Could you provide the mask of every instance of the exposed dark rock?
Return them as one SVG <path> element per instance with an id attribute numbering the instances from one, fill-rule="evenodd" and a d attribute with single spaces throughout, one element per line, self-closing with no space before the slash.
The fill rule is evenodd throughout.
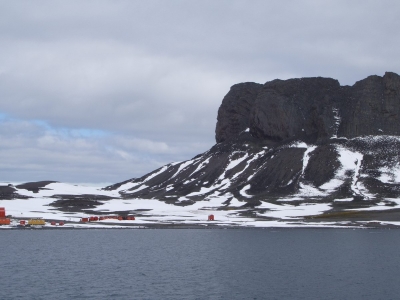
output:
<path id="1" fill-rule="evenodd" d="M 297 139 L 312 143 L 330 138 L 334 136 L 350 138 L 366 135 L 400 135 L 400 122 L 398 122 L 400 114 L 400 76 L 394 73 L 388 72 L 383 77 L 377 76 L 371 76 L 356 83 L 352 86 L 340 86 L 339 81 L 329 78 L 306 78 L 283 80 L 274 80 L 263 85 L 248 83 L 234 85 L 224 99 L 218 113 L 218 121 L 216 129 L 216 142 L 231 140 L 242 131 L 249 127 L 252 134 L 257 138 L 276 142 L 286 142 L 292 139 Z"/>
<path id="2" fill-rule="evenodd" d="M 99 201 L 103 201 L 112 199 L 111 197 L 100 195 L 85 194 L 79 195 L 67 195 L 55 194 L 51 197 L 58 199 L 48 205 L 58 209 L 59 210 L 67 212 L 84 212 L 84 211 L 96 208 L 98 206 L 104 204 Z"/>
<path id="3" fill-rule="evenodd" d="M 247 182 L 251 184 L 251 187 L 246 194 L 266 197 L 275 195 L 290 194 L 296 192 L 298 180 L 302 170 L 302 160 L 305 149 L 301 148 L 286 148 L 278 151 L 269 156 L 265 163 L 254 176 Z"/>
<path id="4" fill-rule="evenodd" d="M 128 180 L 126 180 L 122 182 L 111 185 L 104 188 L 104 190 L 113 190 L 118 189 L 121 185 L 125 184 L 134 180 L 134 178 Z"/>
<path id="5" fill-rule="evenodd" d="M 57 200 L 50 204 L 50 206 L 57 208 L 62 211 L 75 212 L 81 212 L 83 208 L 84 209 L 92 209 L 102 204 L 102 203 L 96 200 L 84 199 L 64 199 L 60 200 Z"/>
<path id="6" fill-rule="evenodd" d="M 25 189 L 32 192 L 37 193 L 42 189 L 46 189 L 45 186 L 51 183 L 55 183 L 57 181 L 41 181 L 37 182 L 30 182 L 22 184 L 15 186 L 19 189 Z"/>
<path id="7" fill-rule="evenodd" d="M 350 88 L 344 90 L 340 114 L 342 117 L 342 121 L 340 125 L 338 135 L 349 138 L 367 135 L 400 135 L 400 124 L 399 120 L 400 112 L 400 76 L 394 73 L 386 72 L 383 77 L 377 76 L 370 76 L 363 80 L 359 81 Z"/>
<path id="8" fill-rule="evenodd" d="M 24 199 L 28 197 L 21 195 L 20 196 L 17 192 L 17 189 L 13 186 L 9 184 L 10 185 L 4 186 L 0 186 L 0 200 L 13 199 Z"/>
<path id="9" fill-rule="evenodd" d="M 276 80 L 265 83 L 258 95 L 251 112 L 250 123 L 250 127 L 251 133 L 259 138 L 280 142 L 295 138 L 308 142 L 314 142 L 319 139 L 325 139 L 335 134 L 335 115 L 334 111 L 340 99 L 340 86 L 338 81 L 330 78 L 313 78 L 291 79 L 286 81 L 280 80 Z"/>
<path id="10" fill-rule="evenodd" d="M 318 187 L 327 182 L 334 177 L 336 171 L 340 166 L 338 159 L 338 153 L 334 145 L 328 144 L 330 145 L 324 145 L 317 148 L 311 153 L 310 158 L 304 173 L 304 179 L 309 182 Z"/>
<path id="11" fill-rule="evenodd" d="M 233 86 L 223 100 L 218 112 L 218 121 L 216 127 L 216 139 L 217 143 L 233 139 L 242 131 L 250 127 L 250 112 L 253 106 L 257 96 L 262 86 L 261 84 L 253 83 L 241 83 Z"/>

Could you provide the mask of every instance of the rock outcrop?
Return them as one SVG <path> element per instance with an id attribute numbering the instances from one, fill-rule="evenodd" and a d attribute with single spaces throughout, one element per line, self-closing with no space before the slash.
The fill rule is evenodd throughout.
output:
<path id="1" fill-rule="evenodd" d="M 367 135 L 400 135 L 400 76 L 394 73 L 387 72 L 383 77 L 377 76 L 371 76 L 356 83 L 352 86 L 341 86 L 337 80 L 320 77 L 270 81 L 261 86 L 253 83 L 246 83 L 234 85 L 224 99 L 218 113 L 218 120 L 216 128 L 216 141 L 221 142 L 235 139 L 240 132 L 248 128 L 253 136 L 259 139 L 276 143 L 287 142 L 291 140 L 300 140 L 311 143 L 321 142 L 333 137 L 339 137 L 352 138 Z"/>
<path id="2" fill-rule="evenodd" d="M 257 96 L 262 88 L 262 84 L 252 83 L 241 83 L 233 86 L 223 100 L 218 112 L 218 122 L 216 126 L 216 139 L 217 143 L 226 141 L 238 136 L 240 132 L 245 130 L 250 127 L 250 114 Z"/>

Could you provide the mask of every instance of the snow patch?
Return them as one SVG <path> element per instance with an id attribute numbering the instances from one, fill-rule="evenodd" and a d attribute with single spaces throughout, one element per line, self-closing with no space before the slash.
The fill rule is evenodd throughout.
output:
<path id="1" fill-rule="evenodd" d="M 296 141 L 288 145 L 289 148 L 309 148 L 309 146 L 304 142 L 300 141 Z"/>
<path id="2" fill-rule="evenodd" d="M 333 128 L 334 132 L 331 138 L 337 138 L 337 134 L 341 121 L 341 117 L 339 113 L 339 109 L 337 108 L 333 108 L 333 111 L 335 123 L 334 122 Z"/>
<path id="3" fill-rule="evenodd" d="M 302 177 L 303 175 L 305 170 L 308 164 L 310 157 L 311 152 L 313 152 L 316 148 L 316 146 L 312 146 L 308 147 L 304 142 L 305 147 L 297 147 L 300 148 L 306 148 L 306 150 L 303 155 L 303 160 L 302 173 Z"/>
<path id="4" fill-rule="evenodd" d="M 144 189 L 147 188 L 148 188 L 148 186 L 143 184 L 144 185 L 142 185 L 139 187 L 135 189 L 127 191 L 122 191 L 125 192 L 134 193 Z"/>
<path id="5" fill-rule="evenodd" d="M 268 217 L 283 219 L 288 218 L 298 218 L 311 215 L 317 215 L 322 213 L 331 209 L 330 205 L 325 203 L 317 204 L 302 204 L 298 206 L 288 205 L 279 205 L 271 203 L 266 202 L 262 202 L 262 205 L 257 208 L 265 208 L 270 210 L 260 215 Z"/>
<path id="6" fill-rule="evenodd" d="M 352 172 L 352 178 L 351 189 L 354 195 L 359 195 L 366 196 L 362 191 L 364 190 L 362 185 L 358 181 L 360 176 L 360 172 L 363 156 L 361 153 L 352 151 L 341 146 L 337 146 L 336 149 L 339 155 L 339 160 L 341 167 L 337 170 L 334 178 L 328 182 L 320 186 L 320 190 L 321 189 L 327 192 L 331 192 L 338 188 L 343 184 L 347 177 L 345 173 Z"/>
<path id="7" fill-rule="evenodd" d="M 199 164 L 195 170 L 196 171 L 194 171 L 188 176 L 190 177 L 197 172 L 205 167 L 209 162 L 211 158 L 212 157 L 208 157 L 208 158 Z"/>
<path id="8" fill-rule="evenodd" d="M 239 164 L 246 159 L 247 159 L 248 155 L 247 153 L 242 157 L 237 159 L 230 162 L 228 166 L 226 167 L 225 171 L 227 171 L 235 167 Z"/>
<path id="9" fill-rule="evenodd" d="M 245 197 L 247 198 L 251 198 L 253 196 L 248 194 L 245 192 L 251 188 L 251 185 L 249 184 L 247 185 L 240 190 L 240 194 Z"/>
<path id="10" fill-rule="evenodd" d="M 393 165 L 394 166 L 386 167 L 382 167 L 378 170 L 382 173 L 381 174 L 377 179 L 381 181 L 382 183 L 391 184 L 396 184 L 400 183 L 400 165 L 398 162 Z"/>
<path id="11" fill-rule="evenodd" d="M 171 178 L 171 179 L 175 177 L 184 169 L 188 166 L 194 163 L 194 161 L 193 160 L 189 160 L 185 162 L 184 162 L 180 165 L 178 169 L 175 173 Z"/>

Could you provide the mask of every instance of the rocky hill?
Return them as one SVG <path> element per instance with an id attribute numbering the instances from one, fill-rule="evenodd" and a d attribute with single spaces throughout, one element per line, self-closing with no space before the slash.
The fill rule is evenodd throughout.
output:
<path id="1" fill-rule="evenodd" d="M 223 100 L 218 112 L 218 121 L 216 127 L 216 145 L 206 152 L 184 162 L 170 164 L 142 177 L 107 187 L 108 190 L 119 189 L 124 197 L 155 198 L 180 205 L 190 204 L 200 199 L 225 195 L 229 199 L 237 198 L 249 206 L 257 206 L 263 201 L 333 201 L 337 199 L 355 200 L 359 206 L 374 204 L 400 196 L 400 168 L 399 163 L 400 147 L 400 76 L 394 73 L 385 73 L 384 77 L 370 76 L 350 86 L 341 86 L 337 80 L 319 77 L 282 80 L 274 80 L 263 85 L 254 83 L 242 83 L 233 86 Z M 371 203 L 361 203 L 368 199 Z"/>

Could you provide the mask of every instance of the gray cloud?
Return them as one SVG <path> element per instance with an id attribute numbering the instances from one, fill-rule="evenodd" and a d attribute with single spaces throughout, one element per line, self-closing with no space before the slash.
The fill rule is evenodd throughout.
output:
<path id="1" fill-rule="evenodd" d="M 194 142 L 186 142 L 183 146 L 179 143 L 173 142 L 159 142 L 147 139 L 134 138 L 130 136 L 116 133 L 112 134 L 82 130 L 70 130 L 65 128 L 55 129 L 40 122 L 34 122 L 2 118 L 0 125 L 0 138 L 3 142 L 0 148 L 0 155 L 3 159 L 0 163 L 2 181 L 57 180 L 67 182 L 106 182 L 111 183 L 124 180 L 136 176 L 141 176 L 150 171 L 174 160 L 185 160 L 187 153 L 194 150 L 201 152 L 205 145 Z"/>
<path id="2" fill-rule="evenodd" d="M 142 175 L 167 162 L 186 159 L 206 150 L 214 143 L 214 132 L 218 106 L 231 85 L 245 81 L 263 82 L 277 78 L 320 76 L 337 78 L 343 84 L 350 84 L 371 74 L 381 75 L 386 71 L 400 72 L 400 63 L 397 57 L 400 52 L 399 25 L 400 5 L 395 1 L 233 1 L 4 1 L 0 2 L 0 110 L 1 154 L 3 158 L 0 180 L 26 180 L 55 179 L 65 181 L 112 182 Z"/>

